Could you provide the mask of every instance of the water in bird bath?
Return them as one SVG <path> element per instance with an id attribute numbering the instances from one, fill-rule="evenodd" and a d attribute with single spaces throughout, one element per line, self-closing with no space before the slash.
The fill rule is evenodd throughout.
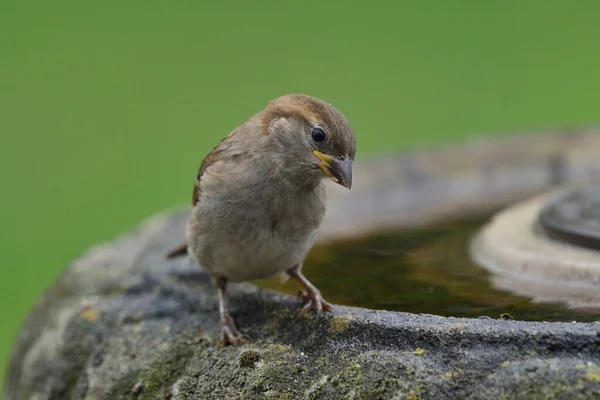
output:
<path id="1" fill-rule="evenodd" d="M 375 235 L 361 239 L 340 241 L 314 247 L 304 264 L 304 273 L 320 290 L 326 299 L 332 303 L 377 309 L 460 317 L 473 317 L 486 316 L 497 319 L 506 312 L 518 320 L 545 321 L 600 321 L 600 309 L 571 309 L 561 304 L 542 304 L 534 302 L 529 298 L 496 289 L 492 285 L 489 272 L 472 261 L 469 255 L 469 241 L 488 218 L 484 216 L 439 224 L 422 228 Z M 261 286 L 297 295 L 299 288 L 292 280 L 282 285 L 277 278 L 259 282 Z"/>

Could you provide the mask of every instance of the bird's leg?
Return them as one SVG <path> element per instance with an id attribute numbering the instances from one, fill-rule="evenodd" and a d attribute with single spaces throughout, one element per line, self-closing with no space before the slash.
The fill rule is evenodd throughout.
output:
<path id="1" fill-rule="evenodd" d="M 324 300 L 319 290 L 300 272 L 300 268 L 296 267 L 288 271 L 289 275 L 300 283 L 307 292 L 302 294 L 302 299 L 305 304 L 301 312 L 301 316 L 310 310 L 314 310 L 318 318 L 321 315 L 322 311 L 332 311 L 333 309 L 332 305 Z"/>
<path id="2" fill-rule="evenodd" d="M 219 346 L 223 347 L 231 344 L 235 345 L 250 341 L 248 337 L 242 335 L 237 329 L 234 321 L 227 309 L 226 292 L 227 282 L 227 278 L 215 278 L 214 282 L 217 289 L 221 322 L 221 334 Z"/>

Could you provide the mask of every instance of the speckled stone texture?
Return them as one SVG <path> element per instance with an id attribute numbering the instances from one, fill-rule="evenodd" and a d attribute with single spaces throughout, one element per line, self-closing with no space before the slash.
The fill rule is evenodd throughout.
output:
<path id="1" fill-rule="evenodd" d="M 177 213 L 152 218 L 132 233 L 91 250 L 72 265 L 45 294 L 24 323 L 8 368 L 3 399 L 420 399 L 555 399 L 598 398 L 600 394 L 600 324 L 532 323 L 506 320 L 446 318 L 341 307 L 318 321 L 312 316 L 299 317 L 299 301 L 246 284 L 232 287 L 230 310 L 243 331 L 255 340 L 253 344 L 218 349 L 218 313 L 216 297 L 207 273 L 187 260 L 165 262 L 164 253 L 181 238 L 185 214 Z"/>
<path id="2" fill-rule="evenodd" d="M 600 394 L 600 324 L 547 324 L 485 319 L 457 319 L 340 307 L 320 320 L 298 316 L 301 306 L 297 300 L 248 285 L 233 286 L 229 306 L 242 331 L 256 340 L 253 344 L 218 350 L 218 313 L 216 297 L 207 274 L 187 260 L 164 261 L 164 253 L 183 239 L 184 213 L 157 216 L 135 231 L 89 251 L 72 265 L 38 302 L 22 326 L 7 370 L 3 399 L 239 399 L 475 399 L 598 398 Z M 563 133 L 512 137 L 506 140 L 474 142 L 429 151 L 375 158 L 355 164 L 353 191 L 330 185 L 330 202 L 320 239 L 351 237 L 385 229 L 414 226 L 471 213 L 491 211 L 565 183 L 596 181 L 600 171 L 600 130 L 590 129 Z"/>

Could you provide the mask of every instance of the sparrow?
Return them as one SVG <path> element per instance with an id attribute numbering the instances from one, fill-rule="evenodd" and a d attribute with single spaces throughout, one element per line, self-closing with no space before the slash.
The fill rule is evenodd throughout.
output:
<path id="1" fill-rule="evenodd" d="M 326 211 L 326 178 L 349 189 L 352 183 L 352 165 L 356 151 L 356 138 L 346 117 L 332 105 L 322 100 L 303 94 L 288 94 L 270 101 L 263 110 L 254 115 L 224 138 L 202 161 L 194 184 L 191 215 L 188 220 L 184 243 L 167 254 L 168 259 L 187 255 L 211 273 L 218 295 L 221 326 L 220 346 L 243 343 L 250 340 L 239 332 L 227 308 L 226 291 L 228 282 L 242 282 L 266 278 L 281 274 L 297 280 L 305 290 L 303 313 L 313 310 L 319 316 L 322 311 L 331 311 L 333 306 L 324 300 L 320 292 L 302 273 L 303 261 L 313 245 Z"/>

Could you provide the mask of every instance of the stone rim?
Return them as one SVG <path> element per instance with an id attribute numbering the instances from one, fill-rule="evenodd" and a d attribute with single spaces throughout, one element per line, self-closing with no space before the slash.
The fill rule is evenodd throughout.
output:
<path id="1" fill-rule="evenodd" d="M 542 195 L 520 202 L 497 213 L 474 237 L 470 247 L 471 257 L 481 266 L 492 272 L 492 284 L 497 288 L 532 298 L 540 302 L 560 302 L 574 308 L 600 308 L 600 256 L 597 251 L 554 240 L 545 235 L 537 223 L 539 208 L 557 193 L 564 193 L 565 189 L 559 189 L 558 192 Z"/>

